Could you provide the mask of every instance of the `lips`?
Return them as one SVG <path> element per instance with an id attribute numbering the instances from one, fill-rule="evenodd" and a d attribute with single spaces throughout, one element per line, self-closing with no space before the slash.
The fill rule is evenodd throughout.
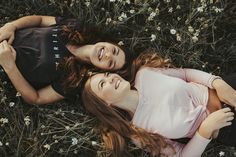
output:
<path id="1" fill-rule="evenodd" d="M 118 79 L 116 82 L 115 87 L 116 90 L 119 86 L 121 82 L 122 81 Z"/>
<path id="2" fill-rule="evenodd" d="M 104 48 L 101 48 L 98 53 L 98 58 L 99 62 L 103 57 L 104 53 Z"/>

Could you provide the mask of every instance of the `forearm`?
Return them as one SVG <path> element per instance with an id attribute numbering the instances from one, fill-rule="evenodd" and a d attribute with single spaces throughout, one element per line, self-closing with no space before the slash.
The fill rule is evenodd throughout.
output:
<path id="1" fill-rule="evenodd" d="M 35 104 L 33 103 L 37 102 L 38 94 L 38 92 L 27 82 L 18 69 L 16 65 L 15 65 L 10 69 L 5 69 L 6 72 L 9 78 L 16 89 L 21 95 L 25 101 L 31 104 Z"/>
<path id="2" fill-rule="evenodd" d="M 16 29 L 20 29 L 24 28 L 40 26 L 48 26 L 52 24 L 54 23 L 52 22 L 56 23 L 51 19 L 55 18 L 51 16 L 43 16 L 37 15 L 34 15 L 30 16 L 26 16 L 13 21 L 6 23 L 9 24 L 13 25 Z"/>

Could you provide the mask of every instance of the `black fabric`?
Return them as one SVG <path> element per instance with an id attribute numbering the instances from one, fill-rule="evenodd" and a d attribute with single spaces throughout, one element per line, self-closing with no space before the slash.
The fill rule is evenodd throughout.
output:
<path id="1" fill-rule="evenodd" d="M 70 20 L 60 17 L 56 17 L 56 24 L 48 27 L 39 27 L 22 29 L 16 31 L 13 46 L 17 52 L 16 63 L 17 66 L 24 77 L 34 88 L 39 89 L 52 84 L 53 89 L 57 92 L 65 97 L 71 98 L 72 96 L 76 96 L 76 93 L 67 93 L 64 89 L 62 85 L 62 81 L 60 80 L 62 73 L 58 68 L 58 63 L 62 62 L 65 57 L 72 55 L 65 46 L 66 41 L 62 41 L 59 37 L 62 30 L 63 24 L 75 23 L 76 19 L 70 19 Z"/>
<path id="2" fill-rule="evenodd" d="M 228 107 L 231 108 L 231 111 L 234 112 L 234 119 L 232 121 L 232 125 L 225 127 L 221 129 L 220 128 L 219 134 L 216 140 L 221 143 L 225 145 L 232 146 L 236 147 L 236 113 L 235 108 L 227 104 L 222 103 L 222 108 Z M 228 76 L 223 77 L 223 80 L 229 84 L 229 85 L 235 89 L 236 89 L 236 73 L 233 74 Z"/>

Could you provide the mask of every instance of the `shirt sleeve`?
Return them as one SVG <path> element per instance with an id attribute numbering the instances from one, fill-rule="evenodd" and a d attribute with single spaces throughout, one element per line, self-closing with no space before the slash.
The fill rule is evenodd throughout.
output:
<path id="1" fill-rule="evenodd" d="M 151 68 L 161 72 L 162 73 L 168 75 L 168 76 L 177 77 L 186 81 L 187 82 L 193 82 L 201 84 L 206 86 L 212 89 L 213 89 L 212 82 L 216 79 L 220 78 L 221 80 L 221 77 L 214 75 L 211 74 L 200 70 L 184 68 Z"/>
<path id="2" fill-rule="evenodd" d="M 65 89 L 64 89 L 62 84 L 60 80 L 57 80 L 55 81 L 51 84 L 53 89 L 58 93 L 64 97 L 71 100 L 76 100 L 76 97 L 77 99 L 79 93 L 77 88 Z"/>
<path id="3" fill-rule="evenodd" d="M 210 143 L 211 139 L 207 139 L 203 137 L 197 132 L 195 134 L 190 141 L 186 144 L 182 144 L 174 141 L 168 140 L 166 141 L 169 143 L 173 146 L 175 150 L 175 154 L 172 153 L 171 148 L 164 149 L 164 154 L 165 152 L 168 156 L 169 155 L 173 154 L 173 157 L 201 157 L 201 156 L 205 149 L 208 144 Z"/>

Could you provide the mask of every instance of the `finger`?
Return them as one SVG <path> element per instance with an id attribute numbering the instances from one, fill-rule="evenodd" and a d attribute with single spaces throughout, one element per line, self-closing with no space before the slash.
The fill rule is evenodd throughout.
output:
<path id="1" fill-rule="evenodd" d="M 228 112 L 232 110 L 228 107 L 221 109 L 223 112 Z"/>
<path id="2" fill-rule="evenodd" d="M 2 43 L 3 44 L 3 48 L 7 48 L 8 43 L 7 42 L 5 39 Z"/>
<path id="3" fill-rule="evenodd" d="M 9 46 L 14 56 L 16 55 L 16 52 L 14 48 L 10 45 L 11 46 Z"/>
<path id="4" fill-rule="evenodd" d="M 226 114 L 225 112 L 226 116 L 234 116 L 234 113 L 232 112 L 227 112 Z"/>
<path id="5" fill-rule="evenodd" d="M 233 117 L 229 117 L 225 120 L 228 122 L 233 120 L 235 118 Z"/>
<path id="6" fill-rule="evenodd" d="M 223 124 L 223 127 L 229 126 L 233 123 L 231 122 L 227 122 Z"/>
<path id="7" fill-rule="evenodd" d="M 14 35 L 11 35 L 8 41 L 8 44 L 12 44 L 12 43 L 14 39 Z"/>

